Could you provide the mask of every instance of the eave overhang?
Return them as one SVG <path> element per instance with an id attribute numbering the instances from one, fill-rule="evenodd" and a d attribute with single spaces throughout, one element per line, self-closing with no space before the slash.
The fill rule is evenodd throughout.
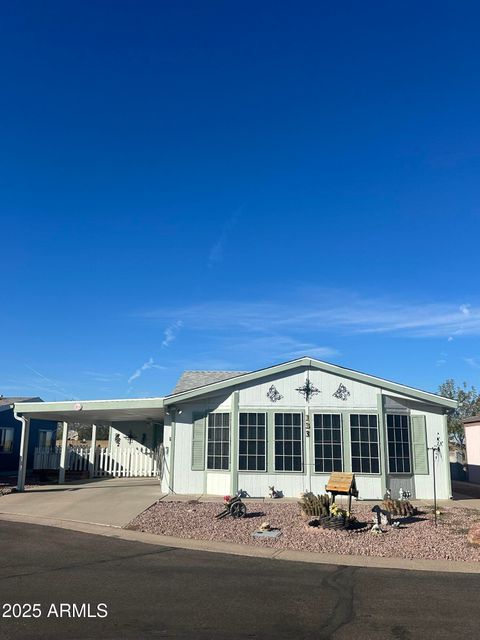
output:
<path id="1" fill-rule="evenodd" d="M 206 385 L 184 392 L 165 396 L 164 401 L 165 407 L 176 403 L 189 400 L 212 393 L 219 392 L 232 387 L 259 380 L 266 377 L 284 373 L 299 367 L 317 369 L 345 378 L 377 387 L 384 392 L 390 392 L 412 399 L 441 406 L 450 409 L 456 409 L 457 401 L 398 383 L 322 361 L 305 356 L 301 358 L 230 378 L 226 380 Z"/>

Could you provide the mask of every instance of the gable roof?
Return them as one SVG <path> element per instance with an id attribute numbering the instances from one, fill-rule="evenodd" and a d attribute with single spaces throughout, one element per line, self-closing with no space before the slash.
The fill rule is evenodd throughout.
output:
<path id="1" fill-rule="evenodd" d="M 189 370 L 184 372 L 183 372 L 171 394 L 175 394 L 187 391 L 213 383 L 222 381 L 249 373 L 245 371 L 204 371 Z"/>
<path id="2" fill-rule="evenodd" d="M 476 415 L 465 419 L 462 421 L 464 425 L 472 423 L 480 423 L 480 415 Z"/>
<path id="3" fill-rule="evenodd" d="M 343 377 L 374 386 L 418 400 L 435 404 L 449 408 L 457 408 L 457 402 L 430 392 L 419 390 L 409 386 L 387 380 L 340 366 L 305 356 L 297 359 L 251 372 L 243 373 L 239 372 L 234 376 L 211 382 L 191 389 L 176 391 L 164 398 L 165 406 L 180 401 L 189 399 L 212 392 L 220 391 L 226 388 L 241 384 L 258 380 L 265 377 L 286 372 L 299 367 L 308 367 L 317 369 Z M 235 373 L 233 372 L 218 372 L 222 373 Z"/>

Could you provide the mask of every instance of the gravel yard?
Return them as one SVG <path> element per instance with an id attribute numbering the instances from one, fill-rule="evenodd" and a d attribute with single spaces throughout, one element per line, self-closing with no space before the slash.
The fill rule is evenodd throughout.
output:
<path id="1" fill-rule="evenodd" d="M 246 518 L 234 519 L 229 516 L 218 521 L 214 516 L 222 510 L 223 506 L 220 502 L 165 502 L 160 501 L 134 519 L 126 528 L 152 533 L 186 538 L 223 541 L 261 546 L 319 552 L 414 559 L 446 559 L 460 561 L 480 561 L 480 546 L 470 544 L 467 540 L 467 533 L 471 526 L 480 522 L 480 511 L 454 506 L 443 509 L 435 529 L 431 506 L 420 507 L 418 515 L 407 519 L 397 518 L 402 524 L 398 530 L 390 529 L 384 534 L 375 534 L 366 529 L 355 531 L 337 531 L 314 528 L 307 525 L 307 520 L 296 503 L 268 502 L 246 502 L 248 511 Z M 283 535 L 274 539 L 253 539 L 252 534 L 266 520 L 273 527 L 281 529 Z M 371 505 L 353 504 L 353 512 L 359 522 L 371 523 Z"/>

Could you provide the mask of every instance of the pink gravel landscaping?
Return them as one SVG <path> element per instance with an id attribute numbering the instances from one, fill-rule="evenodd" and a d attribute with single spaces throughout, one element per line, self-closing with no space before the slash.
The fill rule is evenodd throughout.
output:
<path id="1" fill-rule="evenodd" d="M 337 531 L 314 528 L 307 525 L 309 518 L 304 517 L 296 503 L 266 502 L 247 502 L 247 518 L 234 519 L 229 516 L 218 521 L 214 516 L 222 510 L 223 504 L 216 502 L 165 502 L 159 501 L 132 521 L 127 528 L 149 533 L 194 539 L 225 541 L 250 545 L 328 553 L 413 559 L 443 559 L 461 561 L 480 561 L 480 546 L 471 544 L 467 541 L 467 531 L 474 525 L 480 522 L 480 511 L 455 506 L 443 508 L 435 529 L 431 506 L 420 507 L 421 514 L 405 520 L 398 518 L 402 523 L 399 530 L 390 529 L 384 534 L 375 534 L 366 529 L 355 531 Z M 253 538 L 252 534 L 265 521 L 283 532 L 279 538 Z M 371 523 L 371 505 L 354 504 L 354 514 L 360 522 Z"/>

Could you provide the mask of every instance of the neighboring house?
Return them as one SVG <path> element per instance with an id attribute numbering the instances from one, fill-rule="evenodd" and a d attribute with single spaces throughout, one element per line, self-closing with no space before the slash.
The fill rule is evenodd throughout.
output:
<path id="1" fill-rule="evenodd" d="M 21 433 L 21 423 L 14 418 L 13 404 L 20 405 L 24 402 L 41 402 L 41 399 L 37 397 L 8 397 L 0 396 L 0 474 L 6 474 L 18 471 Z M 32 420 L 30 426 L 30 434 L 27 461 L 27 468 L 31 469 L 33 465 L 34 448 L 38 446 L 46 447 L 55 443 L 55 437 L 57 426 L 57 422 L 50 422 L 42 420 Z"/>
<path id="2" fill-rule="evenodd" d="M 185 371 L 171 395 L 157 398 L 51 403 L 33 403 L 14 407 L 26 420 L 41 417 L 67 422 L 77 421 L 110 424 L 118 442 L 163 442 L 162 490 L 182 494 L 228 495 L 242 490 L 253 496 L 265 496 L 272 485 L 285 496 L 296 497 L 302 492 L 322 493 L 332 471 L 354 472 L 361 499 L 381 499 L 388 488 L 396 498 L 400 488 L 411 493 L 412 498 L 429 499 L 433 498 L 433 473 L 435 465 L 437 496 L 444 499 L 451 497 L 447 423 L 447 413 L 458 405 L 454 400 L 304 356 L 295 360 L 252 372 L 221 371 L 223 372 Z M 440 453 L 434 463 L 428 447 L 436 445 L 438 435 L 442 443 Z"/>
<path id="3" fill-rule="evenodd" d="M 480 484 L 480 414 L 463 421 L 465 432 L 466 455 L 469 481 L 475 483 Z"/>
<path id="4" fill-rule="evenodd" d="M 449 457 L 450 463 L 451 479 L 455 481 L 468 481 L 466 462 L 465 464 L 464 450 L 458 445 L 454 443 L 450 442 L 449 445 Z"/>

